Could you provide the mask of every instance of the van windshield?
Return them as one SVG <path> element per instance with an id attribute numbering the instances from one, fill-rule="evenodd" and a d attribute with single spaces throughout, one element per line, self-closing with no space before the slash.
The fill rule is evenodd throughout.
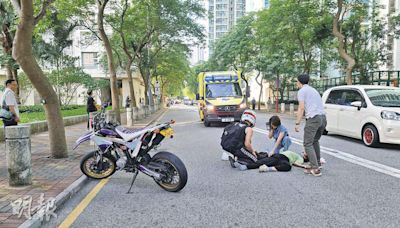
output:
<path id="1" fill-rule="evenodd" d="M 217 83 L 215 84 L 207 84 L 206 87 L 206 97 L 209 98 L 229 97 L 240 97 L 242 96 L 242 92 L 240 87 L 238 83 Z"/>
<path id="2" fill-rule="evenodd" d="M 371 101 L 373 105 L 377 106 L 388 107 L 400 107 L 400 89 L 366 89 L 365 91 Z"/>

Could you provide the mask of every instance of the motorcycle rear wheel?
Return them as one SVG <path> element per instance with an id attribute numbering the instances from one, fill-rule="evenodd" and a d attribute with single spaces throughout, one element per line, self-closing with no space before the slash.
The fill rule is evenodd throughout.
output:
<path id="1" fill-rule="evenodd" d="M 96 161 L 96 157 L 95 155 L 96 151 L 92 151 L 84 156 L 81 161 L 80 168 L 83 173 L 87 176 L 94 179 L 104 179 L 114 174 L 116 170 L 116 162 L 114 158 L 112 156 L 108 155 L 103 155 L 102 159 L 103 160 L 98 162 Z"/>
<path id="2" fill-rule="evenodd" d="M 154 180 L 158 185 L 165 190 L 171 192 L 178 192 L 184 188 L 187 182 L 188 177 L 186 168 L 183 162 L 175 155 L 169 152 L 159 152 L 152 157 L 151 162 L 157 163 L 161 163 L 162 165 L 166 167 L 166 171 L 159 171 L 167 177 L 160 180 Z"/>

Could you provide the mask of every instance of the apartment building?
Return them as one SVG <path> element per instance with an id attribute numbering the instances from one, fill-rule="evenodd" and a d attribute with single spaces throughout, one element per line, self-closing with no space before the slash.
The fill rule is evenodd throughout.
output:
<path id="1" fill-rule="evenodd" d="M 209 55 L 213 54 L 212 53 L 212 47 L 216 40 L 217 40 L 224 35 L 229 32 L 230 29 L 234 27 L 238 19 L 245 15 L 246 9 L 246 0 L 208 0 L 208 13 L 209 17 L 208 30 L 208 39 Z"/>

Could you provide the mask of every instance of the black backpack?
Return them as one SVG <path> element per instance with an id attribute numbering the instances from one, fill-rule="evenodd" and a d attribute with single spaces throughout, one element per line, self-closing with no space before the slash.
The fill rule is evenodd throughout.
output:
<path id="1" fill-rule="evenodd" d="M 245 130 L 247 126 L 242 124 L 237 123 L 233 123 L 225 127 L 223 133 L 221 137 L 221 145 L 224 150 L 231 153 L 234 151 L 239 149 L 243 147 L 244 145 L 245 134 Z"/>

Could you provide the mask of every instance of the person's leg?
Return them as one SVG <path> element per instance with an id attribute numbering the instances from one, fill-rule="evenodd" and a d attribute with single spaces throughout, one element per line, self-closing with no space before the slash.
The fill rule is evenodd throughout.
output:
<path id="1" fill-rule="evenodd" d="M 90 114 L 88 112 L 87 117 L 87 130 L 89 130 Z"/>
<path id="2" fill-rule="evenodd" d="M 279 154 L 281 149 L 283 148 L 283 145 L 282 144 L 278 145 L 278 147 L 274 150 L 274 154 Z"/>
<path id="3" fill-rule="evenodd" d="M 244 148 L 240 148 L 242 149 L 235 151 L 235 155 L 236 155 L 238 159 L 237 160 L 233 165 L 237 168 L 243 171 L 248 169 L 248 167 L 247 167 L 249 164 L 252 169 L 254 165 L 251 165 L 257 161 L 257 158 L 252 154 Z"/>
<path id="4" fill-rule="evenodd" d="M 291 170 L 291 166 L 289 162 L 289 160 L 286 156 L 282 155 L 279 158 L 278 164 L 275 167 L 277 170 L 278 171 L 286 172 Z"/>
<path id="5" fill-rule="evenodd" d="M 322 135 L 325 128 L 321 120 L 321 125 L 318 129 L 315 136 L 313 143 L 313 147 L 315 152 L 318 164 L 319 167 L 321 165 L 320 160 L 320 146 L 319 141 Z"/>
<path id="6" fill-rule="evenodd" d="M 317 156 L 313 146 L 315 139 L 314 141 L 317 132 L 321 125 L 321 119 L 317 117 L 315 117 L 310 119 L 306 120 L 306 124 L 304 130 L 304 137 L 303 144 L 306 152 L 308 156 L 310 162 L 311 168 L 316 169 L 319 167 L 318 164 Z"/>
<path id="7" fill-rule="evenodd" d="M 269 167 L 272 167 L 278 164 L 279 160 L 279 156 L 276 155 L 278 154 L 276 154 L 272 155 L 272 156 L 261 160 L 260 162 L 263 162 L 261 163 Z"/>
<path id="8" fill-rule="evenodd" d="M 291 140 L 289 136 L 285 136 L 282 140 L 282 144 L 281 142 L 283 149 L 283 151 L 287 151 L 289 148 L 291 144 Z"/>
<path id="9" fill-rule="evenodd" d="M 320 165 L 321 167 L 320 156 L 320 146 L 319 141 L 322 135 L 323 135 L 323 131 L 325 130 L 327 122 L 325 116 L 319 116 L 318 118 L 322 119 L 321 120 L 321 124 L 319 128 L 316 133 L 313 144 L 313 147 L 315 151 L 319 167 Z"/>

